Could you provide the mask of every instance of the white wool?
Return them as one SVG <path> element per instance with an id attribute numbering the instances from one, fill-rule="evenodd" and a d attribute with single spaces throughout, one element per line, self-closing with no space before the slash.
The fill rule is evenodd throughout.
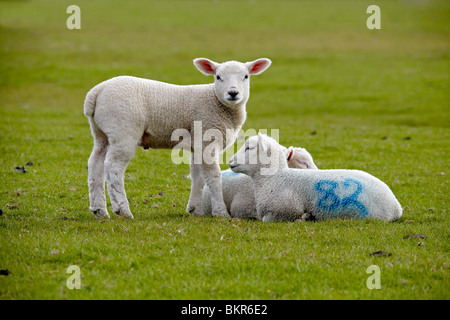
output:
<path id="1" fill-rule="evenodd" d="M 295 170 L 288 167 L 283 148 L 275 141 L 264 135 L 258 135 L 248 139 L 244 145 L 230 161 L 230 167 L 233 171 L 249 175 L 254 183 L 257 212 L 258 218 L 264 221 L 293 221 L 308 218 L 313 218 L 318 220 L 332 218 L 353 218 L 357 219 L 372 218 L 390 221 L 400 218 L 402 214 L 402 209 L 398 201 L 388 186 L 377 178 L 363 171 L 339 169 L 335 170 Z M 236 157 L 244 152 L 247 147 L 263 150 L 278 161 L 271 162 L 276 164 L 278 170 L 273 175 L 262 175 L 260 169 L 270 164 L 264 165 L 257 161 L 250 161 L 252 156 L 243 164 L 236 163 Z"/>
<path id="2" fill-rule="evenodd" d="M 172 133 L 177 129 L 184 129 L 188 131 L 192 139 L 197 135 L 203 138 L 203 133 L 212 128 L 223 135 L 222 151 L 234 142 L 237 134 L 246 119 L 245 105 L 249 97 L 249 75 L 262 73 L 272 63 L 265 58 L 245 63 L 231 61 L 220 64 L 204 58 L 194 59 L 195 66 L 204 74 L 214 75 L 216 81 L 212 84 L 180 86 L 161 82 L 128 76 L 119 76 L 100 83 L 88 92 L 85 100 L 84 111 L 89 120 L 94 140 L 94 147 L 88 162 L 88 179 L 90 202 L 90 210 L 99 218 L 109 217 L 106 207 L 105 186 L 106 179 L 113 212 L 132 218 L 125 192 L 123 177 L 125 169 L 135 152 L 136 147 L 169 149 L 178 145 L 179 141 L 172 141 Z M 222 198 L 220 168 L 218 162 L 219 155 L 216 151 L 212 163 L 201 162 L 197 164 L 191 161 L 192 186 L 187 211 L 196 214 L 201 214 L 201 192 L 205 183 L 212 189 L 213 215 L 229 216 Z M 212 142 L 203 140 L 200 144 L 202 151 Z M 198 121 L 202 121 L 201 132 L 193 125 Z"/>
<path id="3" fill-rule="evenodd" d="M 231 216 L 235 218 L 258 218 L 257 214 L 253 183 L 250 177 L 241 173 L 235 173 L 230 169 L 222 171 L 222 187 L 224 202 Z M 289 149 L 279 146 L 285 149 L 284 151 L 287 158 L 289 167 L 300 169 L 317 169 L 310 154 L 306 149 L 290 147 Z M 203 215 L 212 215 L 211 197 L 211 193 L 208 187 L 205 184 L 203 191 L 202 199 L 203 209 Z"/>

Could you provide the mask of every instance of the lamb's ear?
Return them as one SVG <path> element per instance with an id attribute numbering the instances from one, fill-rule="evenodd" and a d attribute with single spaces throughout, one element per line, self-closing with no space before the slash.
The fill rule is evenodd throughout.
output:
<path id="1" fill-rule="evenodd" d="M 289 147 L 286 151 L 287 162 L 289 162 L 292 158 L 294 154 L 294 152 L 295 152 L 293 147 L 291 147 L 293 146 Z"/>
<path id="2" fill-rule="evenodd" d="M 265 71 L 271 64 L 271 60 L 266 58 L 261 58 L 251 62 L 246 62 L 245 65 L 248 69 L 250 74 L 252 75 L 256 75 L 261 73 Z"/>
<path id="3" fill-rule="evenodd" d="M 194 64 L 199 71 L 206 75 L 214 75 L 219 64 L 215 62 L 205 58 L 197 58 L 193 60 Z"/>
<path id="4" fill-rule="evenodd" d="M 259 132 L 258 135 L 258 143 L 261 148 L 261 149 L 263 152 L 267 152 L 267 151 L 269 147 L 267 142 L 264 136 L 264 135 Z"/>
<path id="5" fill-rule="evenodd" d="M 313 162 L 312 158 L 309 153 L 305 149 L 301 148 L 294 148 L 294 153 L 290 159 L 294 166 L 292 167 L 303 169 L 318 169 L 314 162 Z"/>

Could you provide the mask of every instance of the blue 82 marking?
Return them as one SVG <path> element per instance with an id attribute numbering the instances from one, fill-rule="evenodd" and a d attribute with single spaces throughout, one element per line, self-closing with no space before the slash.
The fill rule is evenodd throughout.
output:
<path id="1" fill-rule="evenodd" d="M 361 216 L 366 217 L 364 216 L 368 215 L 368 211 L 364 205 L 360 202 L 357 199 L 362 190 L 362 186 L 360 182 L 356 180 L 352 179 L 348 179 L 344 180 L 343 185 L 345 188 L 349 188 L 351 183 L 356 184 L 357 188 L 354 193 L 349 196 L 345 197 L 341 200 L 341 205 L 345 208 L 349 207 L 350 206 L 354 206 L 358 208 L 360 212 Z"/>
<path id="2" fill-rule="evenodd" d="M 348 178 L 343 181 L 342 185 L 347 189 L 353 184 L 356 185 L 356 189 L 354 193 L 349 196 L 345 197 L 341 199 L 335 194 L 335 190 L 338 186 L 338 183 L 334 181 L 324 180 L 319 181 L 315 185 L 316 190 L 324 195 L 318 200 L 317 205 L 320 209 L 327 211 L 336 211 L 340 207 L 345 209 L 349 207 L 353 206 L 357 208 L 361 216 L 364 217 L 368 215 L 368 211 L 366 207 L 360 202 L 357 199 L 359 195 L 362 191 L 362 186 L 360 182 L 354 179 Z"/>
<path id="3" fill-rule="evenodd" d="M 324 194 L 322 198 L 319 199 L 317 204 L 319 208 L 326 210 L 330 210 L 332 211 L 336 210 L 339 206 L 340 204 L 340 200 L 338 196 L 334 193 L 334 190 L 338 187 L 338 183 L 334 181 L 322 180 L 315 185 L 316 190 Z M 327 186 L 327 188 L 324 187 Z"/>

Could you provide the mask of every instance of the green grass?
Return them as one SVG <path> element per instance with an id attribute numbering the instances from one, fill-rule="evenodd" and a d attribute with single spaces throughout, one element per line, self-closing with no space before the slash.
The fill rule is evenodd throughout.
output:
<path id="1" fill-rule="evenodd" d="M 0 269 L 10 271 L 9 276 L 0 276 L 0 299 L 449 299 L 449 227 L 448 206 L 449 144 L 450 4 L 446 1 L 376 1 L 381 8 L 382 30 L 367 30 L 366 25 L 368 1 L 220 1 L 132 1 L 77 1 L 82 13 L 82 30 L 66 29 L 68 1 L 0 1 L 0 203 Z M 206 57 L 218 61 L 234 60 L 247 61 L 268 56 L 274 63 L 264 74 L 252 78 L 251 96 L 247 106 L 248 118 L 243 129 L 280 129 L 280 144 L 307 147 L 319 168 L 359 168 L 378 177 L 390 186 L 405 209 L 398 222 L 335 220 L 313 223 L 264 223 L 256 221 L 190 217 L 185 211 L 190 189 L 187 165 L 174 165 L 170 159 L 170 150 L 138 150 L 126 172 L 126 190 L 135 219 L 129 222 L 115 216 L 100 224 L 89 211 L 86 164 L 93 144 L 88 123 L 82 112 L 84 96 L 92 86 L 110 77 L 125 74 L 182 84 L 211 82 L 191 65 L 194 57 Z M 66 288 L 68 266 L 79 265 L 82 275 L 80 291 Z M 368 266 L 377 264 L 381 269 L 381 290 L 366 288 Z M 23 175 L 13 168 L 34 161 Z M 373 258 L 369 253 L 381 250 L 393 255 Z M 409 234 L 425 234 L 427 239 L 402 238 Z"/>

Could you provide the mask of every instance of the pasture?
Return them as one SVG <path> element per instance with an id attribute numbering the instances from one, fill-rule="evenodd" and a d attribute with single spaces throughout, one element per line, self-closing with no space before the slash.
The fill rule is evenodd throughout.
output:
<path id="1" fill-rule="evenodd" d="M 430 299 L 449 299 L 449 217 L 448 213 L 450 65 L 450 5 L 448 1 L 376 1 L 381 9 L 381 30 L 369 30 L 366 26 L 368 1 L 75 1 L 0 1 L 0 270 L 0 299 Z M 242 129 L 279 129 L 279 142 L 286 146 L 302 146 L 311 153 L 318 168 L 364 169 L 388 184 L 404 208 L 403 218 L 395 222 L 335 219 L 321 222 L 279 223 L 207 217 L 193 217 L 185 212 L 190 190 L 189 165 L 172 163 L 170 150 L 138 150 L 126 171 L 125 186 L 135 220 L 129 221 L 114 215 L 108 206 L 111 219 L 101 223 L 90 213 L 87 183 L 87 161 L 93 146 L 88 121 L 83 114 L 83 101 L 88 90 L 101 81 L 120 75 L 130 75 L 179 84 L 200 84 L 214 81 L 197 71 L 191 61 L 198 56 L 221 62 L 229 60 L 250 61 L 264 56 L 272 60 L 272 66 L 263 74 L 252 78 L 247 120 Z M 68 5 L 77 4 L 81 10 L 81 30 L 69 30 L 66 25 Z M 368 289 L 366 269 L 373 264 L 380 268 L 381 289 Z M 77 265 L 81 272 L 81 289 L 67 288 L 68 266 Z M 25 166 L 25 173 L 14 170 L 18 166 Z M 385 255 L 370 255 L 381 250 Z"/>

